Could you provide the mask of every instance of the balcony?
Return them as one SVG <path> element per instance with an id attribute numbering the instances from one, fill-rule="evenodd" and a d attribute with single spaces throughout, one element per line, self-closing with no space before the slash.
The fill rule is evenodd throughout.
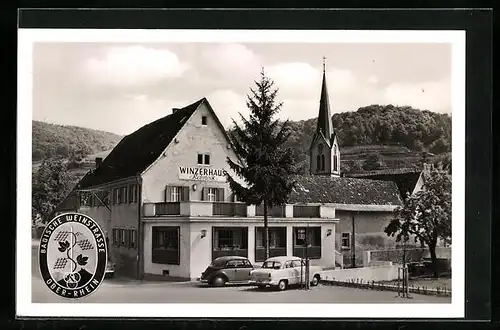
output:
<path id="1" fill-rule="evenodd" d="M 238 202 L 218 202 L 196 201 L 191 201 L 187 202 L 169 202 L 145 203 L 143 207 L 143 215 L 147 217 L 166 216 L 177 216 L 196 217 L 200 216 L 207 217 L 242 217 L 246 218 L 263 216 L 263 209 L 262 205 L 256 206 Z M 335 208 L 330 206 L 318 205 L 297 205 L 287 204 L 282 206 L 277 206 L 269 209 L 268 214 L 269 218 L 312 218 L 335 219 Z"/>

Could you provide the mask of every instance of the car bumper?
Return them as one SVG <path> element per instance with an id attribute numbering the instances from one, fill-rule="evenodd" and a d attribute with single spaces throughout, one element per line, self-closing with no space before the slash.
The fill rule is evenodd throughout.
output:
<path id="1" fill-rule="evenodd" d="M 272 286 L 277 284 L 273 281 L 269 279 L 258 279 L 256 280 L 250 280 L 249 283 L 250 285 L 259 286 L 265 286 L 270 285 Z"/>
<path id="2" fill-rule="evenodd" d="M 208 283 L 208 279 L 197 278 L 196 281 L 200 283 Z"/>

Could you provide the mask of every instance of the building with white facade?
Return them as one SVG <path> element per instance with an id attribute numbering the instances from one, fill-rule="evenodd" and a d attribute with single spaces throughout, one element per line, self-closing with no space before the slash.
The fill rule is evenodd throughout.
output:
<path id="1" fill-rule="evenodd" d="M 100 224 L 108 236 L 110 256 L 116 264 L 118 274 L 139 278 L 150 276 L 160 276 L 172 279 L 196 279 L 214 258 L 226 255 L 238 255 L 248 257 L 252 263 L 264 262 L 263 231 L 263 210 L 261 206 L 249 205 L 236 201 L 225 178 L 224 171 L 230 171 L 226 158 L 238 161 L 229 137 L 207 99 L 202 99 L 144 126 L 123 139 L 104 160 L 97 160 L 96 167 L 82 179 L 67 200 L 58 208 L 58 212 L 76 211 L 89 215 Z M 395 182 L 344 177 L 340 176 L 340 152 L 332 124 L 324 72 L 317 131 L 310 146 L 311 174 L 295 177 L 296 185 L 287 204 L 270 210 L 270 256 L 289 255 L 304 256 L 306 248 L 297 234 L 306 230 L 309 241 L 307 252 L 313 264 L 336 268 L 344 262 L 343 256 L 360 246 L 385 245 L 389 239 L 382 231 L 392 218 L 394 209 L 402 202 Z"/>

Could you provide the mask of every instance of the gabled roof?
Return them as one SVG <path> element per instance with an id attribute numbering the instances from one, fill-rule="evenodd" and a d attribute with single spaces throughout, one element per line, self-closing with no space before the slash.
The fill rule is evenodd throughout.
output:
<path id="1" fill-rule="evenodd" d="M 197 108 L 204 102 L 208 102 L 204 98 L 196 102 L 178 110 L 171 114 L 146 125 L 129 135 L 125 136 L 105 159 L 101 165 L 95 170 L 84 177 L 79 184 L 79 188 L 86 188 L 129 177 L 135 176 L 141 173 L 155 161 L 167 147 Z"/>
<path id="2" fill-rule="evenodd" d="M 352 177 L 368 179 L 377 180 L 390 181 L 394 182 L 397 186 L 399 190 L 401 196 L 404 200 L 408 194 L 413 192 L 422 172 L 421 170 L 413 169 L 391 169 L 387 170 L 377 171 L 359 174 L 349 174 L 346 176 Z"/>
<path id="3" fill-rule="evenodd" d="M 335 177 L 316 175 L 303 175 L 292 178 L 296 181 L 296 186 L 290 195 L 288 202 L 293 204 L 298 203 L 318 203 L 360 205 L 390 205 L 397 206 L 401 205 L 401 200 L 398 188 L 395 183 L 388 181 L 342 177 Z"/>

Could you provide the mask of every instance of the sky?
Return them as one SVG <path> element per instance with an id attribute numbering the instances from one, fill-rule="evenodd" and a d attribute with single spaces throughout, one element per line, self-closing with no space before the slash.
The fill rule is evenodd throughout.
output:
<path id="1" fill-rule="evenodd" d="M 173 108 L 186 106 L 204 97 L 209 101 L 224 126 L 228 127 L 241 114 L 247 118 L 246 96 L 254 86 L 263 67 L 278 89 L 277 100 L 283 102 L 283 107 L 278 116 L 283 119 L 300 120 L 317 117 L 322 79 L 323 61 L 325 56 L 327 81 L 332 113 L 350 111 L 373 104 L 407 105 L 440 113 L 451 113 L 451 44 L 439 43 L 390 43 L 386 44 L 368 43 L 242 43 L 132 43 L 36 42 L 33 49 L 33 119 L 63 125 L 74 125 L 126 135 L 146 124 L 171 113 Z"/>

